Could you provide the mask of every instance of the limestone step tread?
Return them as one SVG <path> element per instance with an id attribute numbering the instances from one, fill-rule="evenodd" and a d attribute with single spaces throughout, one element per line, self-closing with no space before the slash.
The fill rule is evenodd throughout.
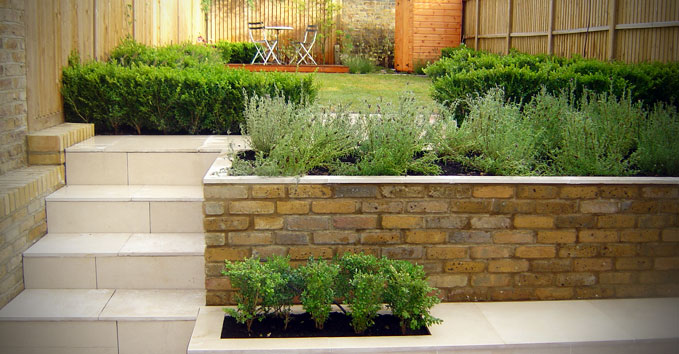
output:
<path id="1" fill-rule="evenodd" d="M 238 150 L 244 149 L 247 145 L 247 141 L 243 136 L 237 135 L 220 135 L 188 136 L 185 135 L 181 136 L 96 136 L 70 147 L 66 151 L 70 153 L 83 152 L 166 152 L 170 153 L 175 152 L 222 152 L 229 149 Z"/>
<path id="2" fill-rule="evenodd" d="M 24 252 L 24 257 L 93 257 L 116 256 L 203 256 L 205 247 L 204 234 L 200 233 L 49 233 Z"/>
<path id="3" fill-rule="evenodd" d="M 200 306 L 204 305 L 204 290 L 136 290 L 114 289 L 26 289 L 8 304 L 0 310 L 0 321 L 190 321 L 196 319 Z"/>
<path id="4" fill-rule="evenodd" d="M 203 189 L 201 185 L 68 185 L 46 197 L 46 202 L 65 202 L 88 201 L 113 201 L 117 202 L 132 201 L 203 201 Z"/>

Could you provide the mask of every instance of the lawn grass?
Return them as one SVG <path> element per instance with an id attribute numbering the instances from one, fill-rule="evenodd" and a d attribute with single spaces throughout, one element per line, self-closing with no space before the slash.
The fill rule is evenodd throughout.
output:
<path id="1" fill-rule="evenodd" d="M 430 95 L 431 80 L 426 76 L 402 74 L 339 74 L 317 73 L 315 79 L 320 88 L 316 102 L 325 106 L 349 105 L 349 109 L 357 111 L 366 108 L 366 103 L 373 104 L 379 102 L 381 98 L 386 101 L 396 102 L 400 94 L 406 91 L 412 91 L 418 103 L 427 106 L 431 106 L 435 104 Z"/>

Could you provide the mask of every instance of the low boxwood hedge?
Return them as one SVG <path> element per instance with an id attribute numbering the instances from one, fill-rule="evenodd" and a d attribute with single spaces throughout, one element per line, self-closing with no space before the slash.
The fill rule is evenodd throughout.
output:
<path id="1" fill-rule="evenodd" d="M 62 94 L 66 121 L 94 123 L 98 134 L 130 132 L 173 134 L 221 134 L 238 133 L 243 120 L 243 113 L 246 95 L 283 95 L 287 100 L 296 104 L 307 101 L 312 102 L 318 91 L 313 82 L 313 75 L 302 75 L 283 73 L 254 73 L 226 68 L 217 50 L 201 45 L 170 46 L 158 49 L 148 47 L 129 40 L 114 50 L 107 62 L 94 61 L 82 64 L 77 56 L 73 56 L 63 71 L 62 82 Z"/>
<path id="2" fill-rule="evenodd" d="M 496 86 L 503 89 L 507 98 L 517 103 L 526 103 L 544 87 L 548 93 L 556 94 L 565 88 L 571 88 L 576 99 L 580 98 L 584 92 L 605 93 L 612 93 L 619 97 L 629 91 L 633 102 L 640 101 L 649 107 L 658 102 L 679 104 L 679 63 L 652 63 L 626 64 L 618 62 L 604 62 L 592 59 L 566 58 L 543 55 L 530 55 L 513 51 L 508 55 L 498 55 L 470 49 L 463 45 L 456 48 L 447 48 L 443 50 L 441 59 L 426 68 L 425 73 L 433 79 L 433 96 L 438 102 L 450 104 L 461 101 L 460 109 L 465 109 L 464 99 L 477 94 L 484 94 Z"/>

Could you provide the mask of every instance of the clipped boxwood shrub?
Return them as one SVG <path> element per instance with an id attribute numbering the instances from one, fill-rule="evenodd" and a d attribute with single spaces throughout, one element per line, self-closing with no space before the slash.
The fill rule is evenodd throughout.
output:
<path id="1" fill-rule="evenodd" d="M 63 69 L 62 92 L 66 121 L 94 123 L 98 133 L 118 133 L 132 130 L 139 134 L 143 132 L 170 134 L 221 134 L 238 133 L 242 122 L 246 95 L 282 95 L 290 102 L 297 104 L 315 99 L 317 89 L 313 83 L 313 76 L 283 73 L 252 73 L 247 71 L 229 69 L 220 64 L 211 64 L 210 59 L 203 63 L 197 63 L 193 60 L 171 56 L 163 57 L 172 59 L 157 61 L 158 56 L 150 56 L 158 66 L 147 65 L 146 49 L 136 50 L 140 55 L 131 55 L 133 45 L 128 45 L 116 52 L 109 62 L 92 62 L 81 64 L 73 57 L 69 66 Z"/>
<path id="2" fill-rule="evenodd" d="M 248 42 L 236 42 L 220 41 L 214 46 L 220 54 L 222 59 L 226 63 L 241 63 L 250 64 L 256 53 L 256 48 L 255 44 Z"/>
<path id="3" fill-rule="evenodd" d="M 383 307 L 391 309 L 393 315 L 400 319 L 402 333 L 406 333 L 407 328 L 414 330 L 442 322 L 430 314 L 431 308 L 441 300 L 436 296 L 437 290 L 428 285 L 423 267 L 404 260 L 392 260 L 384 257 L 378 258 L 371 255 L 346 253 L 330 262 L 311 258 L 307 263 L 295 269 L 290 266 L 288 257 L 271 256 L 264 263 L 256 256 L 240 262 L 225 261 L 224 275 L 228 276 L 236 290 L 235 299 L 237 303 L 236 309 L 225 309 L 237 322 L 246 324 L 249 332 L 254 320 L 262 320 L 266 314 L 288 318 L 293 298 L 298 296 L 305 310 L 310 314 L 317 329 L 322 329 L 334 304 L 342 311 L 346 311 L 339 303 L 348 303 L 352 326 L 356 333 L 361 333 L 374 324 L 374 319 Z"/>
<path id="4" fill-rule="evenodd" d="M 675 104 L 679 103 L 679 63 L 654 63 L 626 64 L 618 62 L 609 63 L 591 59 L 573 58 L 569 59 L 544 55 L 530 55 L 513 51 L 508 55 L 503 56 L 470 49 L 463 46 L 444 49 L 440 60 L 427 67 L 424 71 L 433 79 L 433 97 L 439 102 L 449 104 L 456 102 L 462 103 L 458 106 L 462 112 L 466 107 L 464 100 L 469 96 L 486 94 L 491 88 L 499 87 L 503 89 L 507 98 L 517 103 L 526 103 L 544 87 L 548 93 L 556 94 L 562 89 L 571 87 L 577 100 L 584 92 L 611 93 L 619 97 L 629 91 L 633 102 L 639 101 L 648 106 L 661 102 Z"/>

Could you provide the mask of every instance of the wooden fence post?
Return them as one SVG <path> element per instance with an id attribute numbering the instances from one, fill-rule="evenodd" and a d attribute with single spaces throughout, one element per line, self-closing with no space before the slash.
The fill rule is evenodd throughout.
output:
<path id="1" fill-rule="evenodd" d="M 617 8 L 617 0 L 609 0 L 608 13 L 608 24 L 609 28 L 608 35 L 608 60 L 612 61 L 616 59 L 616 52 L 615 44 L 616 40 Z"/>
<path id="2" fill-rule="evenodd" d="M 507 26 L 506 43 L 506 47 L 505 54 L 509 54 L 511 47 L 511 42 L 512 20 L 512 0 L 507 0 L 508 9 L 507 12 Z"/>
<path id="3" fill-rule="evenodd" d="M 479 51 L 479 32 L 480 24 L 479 26 L 480 8 L 480 3 L 479 5 L 480 0 L 475 0 L 475 45 L 474 49 Z"/>
<path id="4" fill-rule="evenodd" d="M 554 53 L 553 43 L 554 43 L 553 33 L 554 21 L 554 10 L 555 0 L 550 0 L 549 8 L 548 29 L 548 55 L 553 55 Z"/>

